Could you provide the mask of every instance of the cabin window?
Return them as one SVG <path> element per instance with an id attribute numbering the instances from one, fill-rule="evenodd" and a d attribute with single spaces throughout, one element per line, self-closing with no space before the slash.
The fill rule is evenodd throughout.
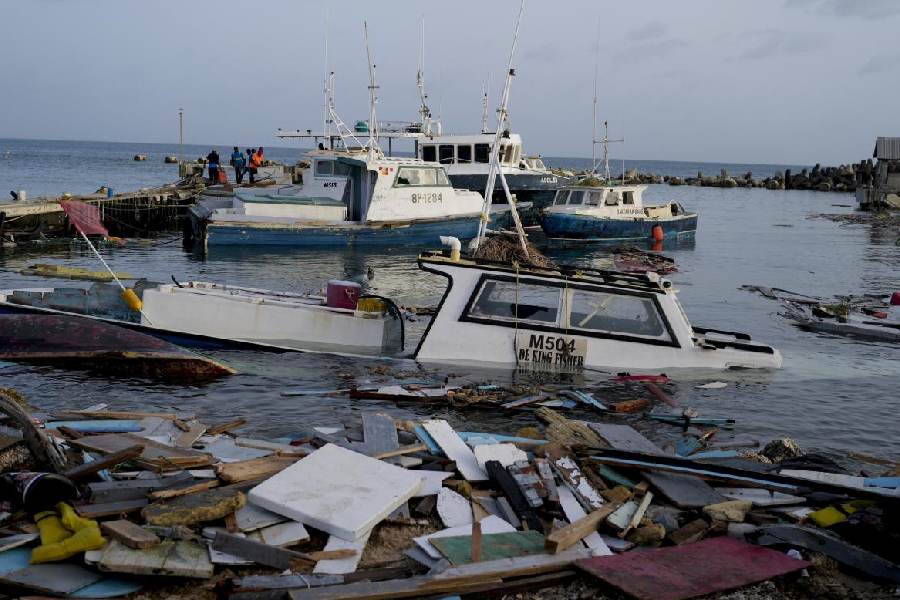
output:
<path id="1" fill-rule="evenodd" d="M 558 190 L 554 203 L 556 205 L 565 205 L 569 192 L 568 190 Z"/>
<path id="2" fill-rule="evenodd" d="M 570 329 L 574 329 L 643 337 L 661 340 L 671 341 L 657 307 L 651 298 L 594 291 L 579 290 L 575 289 L 571 293 L 569 324 Z"/>
<path id="3" fill-rule="evenodd" d="M 443 169 L 412 167 L 399 167 L 395 185 L 399 187 L 406 186 L 448 186 L 449 182 Z"/>
<path id="4" fill-rule="evenodd" d="M 334 173 L 334 161 L 319 160 L 321 161 L 316 161 L 316 176 L 332 176 Z"/>
<path id="5" fill-rule="evenodd" d="M 486 280 L 468 311 L 466 316 L 482 319 L 492 319 L 510 321 L 530 322 L 544 324 L 557 324 L 562 289 L 558 288 L 504 281 Z"/>
<path id="6" fill-rule="evenodd" d="M 462 164 L 463 163 L 472 163 L 472 145 L 461 145 L 457 147 L 457 162 Z"/>
<path id="7" fill-rule="evenodd" d="M 618 206 L 620 198 L 618 194 L 611 191 L 608 191 L 605 203 L 608 206 Z"/>
<path id="8" fill-rule="evenodd" d="M 447 145 L 443 144 L 439 146 L 439 162 L 442 164 L 453 164 L 455 157 L 455 146 L 451 144 Z"/>
<path id="9" fill-rule="evenodd" d="M 634 192 L 630 191 L 624 191 L 623 194 L 623 205 L 634 205 Z"/>
<path id="10" fill-rule="evenodd" d="M 436 162 L 436 150 L 434 145 L 422 145 L 422 160 L 429 162 Z"/>
<path id="11" fill-rule="evenodd" d="M 334 176 L 349 176 L 351 167 L 347 164 L 336 161 L 333 164 Z"/>
<path id="12" fill-rule="evenodd" d="M 602 199 L 602 192 L 597 191 L 593 191 L 589 193 L 589 197 L 584 204 L 595 206 L 600 206 Z"/>
<path id="13" fill-rule="evenodd" d="M 475 144 L 474 148 L 475 150 L 475 163 L 490 163 L 490 154 L 491 148 L 490 144 Z"/>
<path id="14" fill-rule="evenodd" d="M 583 199 L 586 192 L 573 190 L 569 196 L 568 205 L 580 205 L 583 203 Z"/>

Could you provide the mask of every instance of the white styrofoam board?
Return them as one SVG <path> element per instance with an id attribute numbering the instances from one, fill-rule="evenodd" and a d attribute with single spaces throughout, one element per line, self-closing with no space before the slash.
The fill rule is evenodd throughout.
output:
<path id="1" fill-rule="evenodd" d="M 587 514 L 571 490 L 565 484 L 557 488 L 560 504 L 567 519 L 571 523 L 587 515 Z M 594 551 L 595 555 L 611 555 L 612 551 L 601 537 L 599 533 L 595 531 L 581 539 L 583 543 Z"/>
<path id="2" fill-rule="evenodd" d="M 324 549 L 326 551 L 349 549 L 356 550 L 356 555 L 342 559 L 321 560 L 317 562 L 312 573 L 319 574 L 345 574 L 355 572 L 360 561 L 371 532 L 369 531 L 359 539 L 354 541 L 350 541 L 339 538 L 335 536 L 330 536 Z"/>
<path id="3" fill-rule="evenodd" d="M 445 420 L 427 420 L 422 423 L 423 427 L 447 456 L 456 463 L 457 469 L 467 481 L 485 481 L 489 479 L 487 473 L 478 463 L 473 452 Z"/>
<path id="4" fill-rule="evenodd" d="M 415 494 L 422 487 L 422 478 L 416 471 L 410 471 L 332 444 L 327 444 L 253 488 L 248 492 L 248 499 L 256 505 L 347 540 L 358 540 L 389 514 Z"/>
<path id="5" fill-rule="evenodd" d="M 442 488 L 437 496 L 436 507 L 439 516 L 446 527 L 454 527 L 473 524 L 473 519 L 471 504 L 468 499 L 456 492 L 448 488 Z"/>
<path id="6" fill-rule="evenodd" d="M 527 454 L 513 444 L 507 443 L 498 443 L 496 444 L 484 444 L 475 446 L 473 452 L 480 467 L 484 469 L 487 461 L 491 460 L 495 460 L 501 463 L 503 467 L 508 467 L 516 462 L 529 460 Z"/>
<path id="7" fill-rule="evenodd" d="M 418 470 L 414 472 L 423 477 L 423 484 L 420 490 L 413 496 L 421 497 L 438 494 L 443 487 L 442 482 L 453 474 L 452 473 L 440 471 Z"/>

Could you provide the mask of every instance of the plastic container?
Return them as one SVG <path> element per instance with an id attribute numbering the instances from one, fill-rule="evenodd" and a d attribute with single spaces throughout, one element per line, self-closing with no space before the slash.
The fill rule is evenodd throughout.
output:
<path id="1" fill-rule="evenodd" d="M 329 307 L 356 310 L 361 290 L 360 284 L 351 281 L 335 280 L 331 280 L 327 282 L 326 305 Z"/>
<path id="2" fill-rule="evenodd" d="M 108 198 L 112 198 L 114 195 L 114 191 L 112 188 L 108 187 L 106 189 L 106 197 Z"/>
<path id="3" fill-rule="evenodd" d="M 217 172 L 217 179 L 218 183 L 223 184 L 227 184 L 228 182 L 227 174 L 224 169 L 219 169 Z"/>

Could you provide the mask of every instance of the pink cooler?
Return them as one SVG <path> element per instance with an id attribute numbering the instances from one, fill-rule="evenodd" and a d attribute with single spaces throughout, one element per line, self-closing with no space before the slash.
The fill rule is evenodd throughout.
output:
<path id="1" fill-rule="evenodd" d="M 357 283 L 349 281 L 337 280 L 330 280 L 327 284 L 326 305 L 329 307 L 356 310 L 361 290 L 361 286 Z"/>

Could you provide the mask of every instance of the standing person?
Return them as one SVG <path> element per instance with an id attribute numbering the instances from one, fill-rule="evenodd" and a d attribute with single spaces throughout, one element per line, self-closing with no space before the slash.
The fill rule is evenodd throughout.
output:
<path id="1" fill-rule="evenodd" d="M 255 155 L 253 149 L 246 149 L 247 159 L 247 168 L 249 176 L 249 183 L 251 184 L 255 183 L 255 177 L 257 173 L 257 169 L 255 165 L 253 159 Z"/>
<path id="2" fill-rule="evenodd" d="M 220 161 L 219 153 L 213 148 L 207 156 L 210 185 L 217 183 L 218 179 L 218 173 Z"/>
<path id="3" fill-rule="evenodd" d="M 244 170 L 246 162 L 243 154 L 236 145 L 231 155 L 230 163 L 233 167 L 235 171 L 235 180 L 237 184 L 241 184 L 243 178 Z"/>

